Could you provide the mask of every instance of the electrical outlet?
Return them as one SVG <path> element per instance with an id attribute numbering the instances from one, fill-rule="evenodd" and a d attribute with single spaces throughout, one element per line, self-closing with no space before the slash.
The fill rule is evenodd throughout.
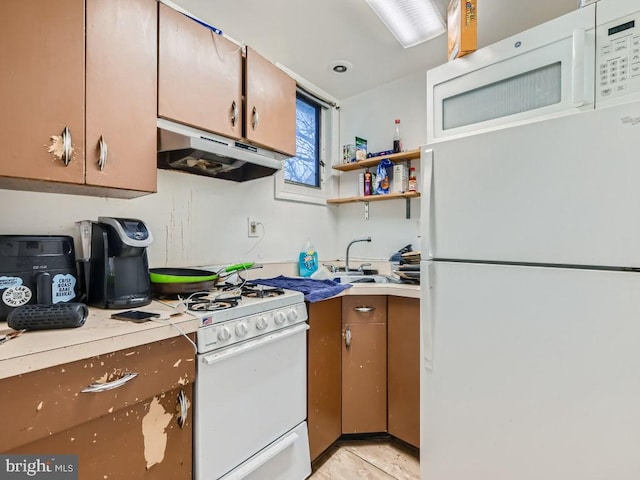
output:
<path id="1" fill-rule="evenodd" d="M 248 237 L 257 237 L 259 236 L 258 231 L 258 224 L 259 222 L 255 219 L 251 217 L 247 217 L 248 223 Z"/>

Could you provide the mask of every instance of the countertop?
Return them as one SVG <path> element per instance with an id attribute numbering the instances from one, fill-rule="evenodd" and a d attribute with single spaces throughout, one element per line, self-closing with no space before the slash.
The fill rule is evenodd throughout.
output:
<path id="1" fill-rule="evenodd" d="M 386 283 L 354 283 L 351 288 L 344 290 L 341 294 L 341 296 L 348 295 L 385 295 L 396 296 L 420 299 L 420 285 Z"/>
<path id="2" fill-rule="evenodd" d="M 37 370 L 67 363 L 174 337 L 181 335 L 176 326 L 186 334 L 196 332 L 198 325 L 198 320 L 187 312 L 169 317 L 172 308 L 154 300 L 150 305 L 137 309 L 161 313 L 161 319 L 140 324 L 109 318 L 116 311 L 90 308 L 88 318 L 82 327 L 71 329 L 32 331 L 25 332 L 17 337 L 0 344 L 0 379 L 22 374 Z M 420 298 L 420 286 L 404 284 L 354 284 L 337 296 L 358 295 L 385 295 Z M 5 322 L 0 322 L 0 332 L 11 330 Z M 168 320 L 175 325 L 167 324 Z"/>

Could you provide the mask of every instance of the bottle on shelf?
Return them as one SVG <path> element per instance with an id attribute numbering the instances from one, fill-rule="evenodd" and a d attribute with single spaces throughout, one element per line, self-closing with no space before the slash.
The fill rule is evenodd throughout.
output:
<path id="1" fill-rule="evenodd" d="M 368 196 L 372 194 L 372 176 L 371 172 L 367 169 L 364 174 L 364 193 L 363 191 L 364 196 Z"/>
<path id="2" fill-rule="evenodd" d="M 395 129 L 393 139 L 393 152 L 396 153 L 402 152 L 402 142 L 400 132 L 400 119 L 396 119 L 395 122 Z"/>
<path id="3" fill-rule="evenodd" d="M 415 167 L 411 167 L 408 182 L 408 191 L 412 192 L 416 192 L 417 190 L 417 179 L 415 173 Z"/>

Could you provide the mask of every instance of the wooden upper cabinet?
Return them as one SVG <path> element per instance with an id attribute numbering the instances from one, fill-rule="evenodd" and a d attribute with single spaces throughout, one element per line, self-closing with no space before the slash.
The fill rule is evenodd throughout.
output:
<path id="1" fill-rule="evenodd" d="M 245 138 L 251 142 L 291 156 L 296 156 L 296 82 L 283 71 L 248 46 L 246 53 L 245 82 Z"/>
<path id="2" fill-rule="evenodd" d="M 0 143 L 2 150 L 0 157 L 0 175 L 6 177 L 49 180 L 82 184 L 84 178 L 84 0 L 49 0 L 42 2 L 18 0 L 3 0 L 0 21 L 0 102 Z M 56 153 L 62 150 L 59 137 L 66 127 L 71 134 L 72 157 L 66 167 L 60 155 L 49 152 L 53 137 L 59 142 L 52 147 Z"/>
<path id="3" fill-rule="evenodd" d="M 237 139 L 242 138 L 242 52 L 240 47 L 184 15 L 161 3 L 159 3 L 159 51 L 158 116 L 197 128 Z"/>
<path id="4" fill-rule="evenodd" d="M 86 183 L 92 185 L 155 192 L 157 175 L 157 131 L 156 127 L 157 83 L 157 2 L 153 0 L 86 0 L 87 31 L 86 44 Z M 106 159 L 103 152 L 103 168 L 100 167 L 101 143 L 104 150 L 106 143 Z"/>
<path id="5" fill-rule="evenodd" d="M 3 146 L 0 158 L 0 172 L 3 187 L 14 188 L 24 186 L 7 179 L 42 180 L 24 188 L 71 193 L 105 192 L 101 187 L 112 187 L 111 196 L 136 196 L 129 191 L 155 192 L 156 188 L 156 127 L 157 3 L 153 0 L 85 0 L 70 0 L 50 0 L 43 2 L 4 0 L 0 28 L 0 99 L 0 141 Z M 100 137 L 107 146 L 106 160 L 101 171 L 98 165 Z M 82 186 L 85 190 L 65 190 L 70 187 Z"/>

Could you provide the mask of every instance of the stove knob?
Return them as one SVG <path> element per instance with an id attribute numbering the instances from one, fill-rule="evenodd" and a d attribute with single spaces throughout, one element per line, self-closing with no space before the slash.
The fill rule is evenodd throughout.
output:
<path id="1" fill-rule="evenodd" d="M 289 322 L 293 322 L 298 318 L 297 311 L 295 308 L 293 308 L 289 310 L 287 314 L 287 318 Z"/>
<path id="2" fill-rule="evenodd" d="M 222 341 L 226 341 L 230 339 L 231 337 L 231 333 L 228 327 L 224 326 L 219 329 L 218 334 L 218 339 Z"/>
<path id="3" fill-rule="evenodd" d="M 264 316 L 260 316 L 262 317 L 259 317 L 256 323 L 256 328 L 259 330 L 264 330 L 268 325 L 268 323 Z"/>
<path id="4" fill-rule="evenodd" d="M 246 324 L 243 322 L 239 322 L 235 328 L 235 332 L 238 337 L 243 337 L 247 334 L 248 330 Z"/>
<path id="5" fill-rule="evenodd" d="M 286 321 L 286 317 L 284 313 L 282 312 L 278 312 L 275 316 L 275 322 L 277 325 L 281 325 Z"/>

